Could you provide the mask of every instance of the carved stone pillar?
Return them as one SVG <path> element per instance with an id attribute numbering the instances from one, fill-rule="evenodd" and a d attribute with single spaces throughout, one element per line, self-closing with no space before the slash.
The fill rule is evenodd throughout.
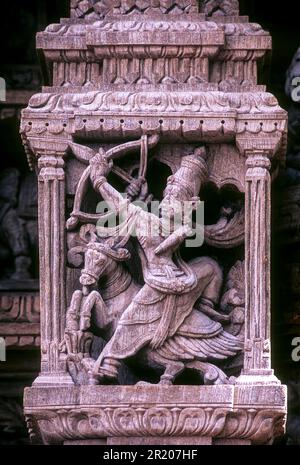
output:
<path id="1" fill-rule="evenodd" d="M 267 384 L 279 383 L 271 367 L 271 336 L 270 331 L 271 313 L 270 290 L 270 272 L 271 250 L 270 244 L 271 226 L 271 180 L 270 171 L 272 158 L 278 148 L 278 140 L 260 141 L 241 140 L 237 138 L 238 147 L 246 158 L 245 195 L 245 293 L 246 297 L 245 320 L 245 344 L 244 367 L 238 383 L 253 384 L 262 383 Z"/>
<path id="2" fill-rule="evenodd" d="M 188 439 L 190 444 L 268 444 L 284 433 L 286 410 L 286 390 L 272 374 L 270 359 L 270 249 L 270 164 L 279 152 L 283 158 L 286 138 L 286 115 L 274 97 L 257 84 L 256 62 L 272 47 L 269 34 L 238 15 L 237 2 L 205 2 L 203 11 L 195 0 L 140 2 L 120 1 L 116 8 L 107 2 L 86 2 L 75 0 L 72 4 L 72 18 L 38 33 L 37 45 L 47 65 L 50 85 L 32 98 L 22 116 L 21 133 L 31 167 L 38 161 L 41 270 L 42 372 L 35 385 L 25 390 L 24 409 L 32 439 L 45 444 L 63 444 L 94 441 L 109 444 L 181 444 Z M 212 182 L 219 190 L 238 189 L 238 201 L 227 218 L 223 214 L 210 231 L 209 246 L 218 249 L 213 254 L 219 261 L 206 257 L 208 265 L 198 270 L 215 283 L 196 294 L 196 287 L 185 293 L 173 270 L 176 304 L 168 307 L 192 309 L 198 298 L 210 303 L 216 301 L 223 268 L 226 292 L 217 304 L 240 329 L 238 336 L 226 332 L 235 328 L 221 328 L 214 342 L 199 320 L 199 333 L 184 345 L 185 352 L 176 349 L 177 364 L 167 363 L 171 369 L 159 384 L 152 384 L 150 373 L 130 373 L 130 365 L 126 366 L 127 349 L 120 346 L 125 368 L 129 373 L 117 386 L 108 386 L 97 378 L 99 371 L 115 376 L 118 365 L 113 357 L 101 366 L 102 342 L 92 351 L 86 342 L 103 333 L 105 322 L 91 320 L 94 310 L 121 318 L 133 301 L 146 325 L 174 318 L 170 312 L 165 320 L 165 307 L 155 285 L 142 303 L 135 298 L 143 288 L 131 278 L 140 272 L 133 263 L 132 277 L 122 261 L 127 251 L 113 250 L 108 243 L 94 243 L 95 207 L 99 199 L 117 195 L 101 178 L 93 185 L 92 157 L 104 151 L 114 158 L 113 177 L 117 174 L 122 181 L 111 179 L 116 189 L 125 189 L 137 170 L 138 153 L 143 139 L 160 141 L 151 150 L 148 171 L 144 147 L 140 154 L 138 176 L 146 178 L 150 194 L 158 196 L 156 188 L 165 184 L 165 169 L 172 172 L 171 182 L 180 186 L 184 197 L 195 199 L 199 192 L 199 160 L 193 160 L 194 169 L 190 179 L 183 178 L 183 157 L 199 154 L 199 146 L 205 146 L 208 183 Z M 220 340 L 228 348 L 228 362 L 240 349 L 245 314 L 246 324 L 246 352 L 243 370 L 236 385 L 233 376 L 203 362 L 202 350 L 193 349 L 194 338 L 208 348 L 210 357 L 219 360 Z M 190 356 L 193 362 L 183 368 L 200 372 L 199 386 L 181 385 L 165 386 L 177 376 Z M 65 200 L 69 213 L 76 209 L 78 222 L 66 231 Z M 175 267 L 163 256 L 157 266 L 167 276 Z M 203 303 L 203 309 L 214 318 L 227 321 L 225 313 L 220 317 L 212 307 Z M 180 247 L 176 237 L 172 235 L 161 247 Z M 246 235 L 246 277 L 244 281 L 243 252 L 244 231 Z M 138 259 L 135 240 L 127 243 L 133 258 Z M 158 249 L 151 241 L 148 255 L 152 261 Z M 116 283 L 120 284 L 120 294 L 106 291 Z M 204 260 L 203 251 L 195 249 L 192 257 Z M 246 197 L 246 232 L 244 228 L 243 193 Z M 118 341 L 132 341 L 123 329 Z M 242 357 L 237 357 L 236 377 L 240 375 Z M 149 317 L 148 304 L 160 316 Z M 68 356 L 68 372 L 59 344 Z M 134 356 L 142 348 L 135 343 Z M 243 305 L 245 291 L 247 295 L 246 312 Z M 121 166 L 116 153 L 123 153 Z M 104 340 L 111 341 L 111 334 L 105 334 Z M 96 334 L 90 322 L 98 325 Z M 139 333 L 148 335 L 148 327 Z M 64 335 L 66 312 L 68 324 Z"/>
<path id="3" fill-rule="evenodd" d="M 65 190 L 64 151 L 54 143 L 53 146 L 40 148 L 36 149 L 38 160 L 39 218 L 40 277 L 41 333 L 41 373 L 35 384 L 42 385 L 55 383 L 64 384 L 73 384 L 66 370 L 65 362 L 60 352 L 59 348 L 64 332 L 65 313 L 66 309 L 65 287 Z"/>

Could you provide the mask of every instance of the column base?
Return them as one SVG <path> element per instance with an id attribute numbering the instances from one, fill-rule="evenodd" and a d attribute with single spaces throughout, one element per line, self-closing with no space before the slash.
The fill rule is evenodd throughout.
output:
<path id="1" fill-rule="evenodd" d="M 280 385 L 281 383 L 279 379 L 275 376 L 273 370 L 246 370 L 237 378 L 236 383 L 238 385 L 258 385 L 256 386 L 265 385 Z"/>
<path id="2" fill-rule="evenodd" d="M 41 374 L 35 379 L 33 383 L 33 387 L 52 387 L 56 385 L 62 387 L 70 387 L 74 386 L 74 383 L 71 377 L 68 373 L 54 373 L 52 374 Z"/>

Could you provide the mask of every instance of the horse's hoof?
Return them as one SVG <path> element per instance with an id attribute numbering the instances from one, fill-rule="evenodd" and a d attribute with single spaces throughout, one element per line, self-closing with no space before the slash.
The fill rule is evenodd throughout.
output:
<path id="1" fill-rule="evenodd" d="M 105 376 L 101 374 L 95 375 L 94 373 L 91 378 L 89 380 L 89 385 L 118 385 L 120 384 L 118 380 L 118 379 Z"/>
<path id="2" fill-rule="evenodd" d="M 160 381 L 158 384 L 161 386 L 173 386 L 174 376 L 166 374 L 165 374 L 161 376 Z"/>
<path id="3" fill-rule="evenodd" d="M 100 380 L 95 378 L 96 377 L 89 377 L 88 381 L 88 385 L 91 386 L 95 386 L 100 385 Z"/>
<path id="4" fill-rule="evenodd" d="M 136 383 L 135 386 L 139 387 L 152 386 L 153 384 L 148 382 L 142 381 L 140 381 Z"/>
<path id="5" fill-rule="evenodd" d="M 173 385 L 173 382 L 172 382 L 168 380 L 163 380 L 158 383 L 159 386 L 163 386 L 168 387 Z"/>

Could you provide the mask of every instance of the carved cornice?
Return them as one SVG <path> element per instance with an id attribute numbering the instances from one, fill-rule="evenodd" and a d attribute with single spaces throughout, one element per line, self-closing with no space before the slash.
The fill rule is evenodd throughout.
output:
<path id="1" fill-rule="evenodd" d="M 156 91 L 128 91 L 104 92 L 98 91 L 73 94 L 49 93 L 37 94 L 30 99 L 28 109 L 23 112 L 24 118 L 38 114 L 50 113 L 55 115 L 64 114 L 69 115 L 77 111 L 82 113 L 101 112 L 109 114 L 116 112 L 141 113 L 145 111 L 158 114 L 169 113 L 180 113 L 183 117 L 185 113 L 193 114 L 201 112 L 219 114 L 232 112 L 236 114 L 249 114 L 249 118 L 263 113 L 270 114 L 279 114 L 286 116 L 286 112 L 281 109 L 276 99 L 272 94 L 263 92 L 253 92 L 233 93 L 192 91 L 187 89 L 183 92 L 175 91 L 171 93 Z"/>
<path id="2" fill-rule="evenodd" d="M 213 22 L 201 22 L 182 19 L 174 21 L 157 19 L 145 21 L 135 18 L 128 21 L 113 21 L 97 22 L 93 24 L 75 23 L 68 23 L 54 24 L 48 27 L 45 32 L 37 33 L 37 48 L 44 50 L 46 58 L 51 62 L 55 59 L 72 61 L 98 61 L 104 57 L 120 56 L 122 48 L 124 53 L 128 48 L 127 55 L 139 58 L 143 56 L 159 58 L 164 58 L 168 56 L 177 56 L 176 48 L 180 51 L 185 50 L 191 56 L 213 56 L 224 43 L 224 31 Z"/>
<path id="3" fill-rule="evenodd" d="M 166 47 L 170 48 L 169 54 L 174 46 L 190 48 L 190 56 L 193 56 L 192 47 L 197 51 L 197 55 L 208 56 L 213 57 L 218 51 L 222 54 L 226 51 L 233 53 L 238 51 L 251 52 L 253 54 L 244 55 L 244 60 L 257 59 L 254 52 L 259 50 L 261 57 L 273 46 L 269 33 L 265 31 L 257 23 L 217 23 L 213 21 L 203 21 L 203 18 L 191 16 L 187 19 L 183 17 L 174 19 L 166 18 L 147 18 L 133 17 L 125 20 L 116 18 L 95 23 L 73 22 L 62 20 L 61 24 L 52 24 L 43 32 L 37 34 L 37 48 L 44 50 L 46 58 L 50 61 L 59 60 L 63 61 L 66 57 L 63 52 L 67 53 L 68 60 L 81 61 L 96 61 L 106 56 L 118 56 L 118 46 L 130 48 L 132 56 L 140 57 L 143 49 L 148 49 L 148 56 L 166 57 Z M 152 46 L 153 52 L 149 52 Z"/>
<path id="4" fill-rule="evenodd" d="M 205 21 L 201 16 L 181 17 L 177 18 L 155 17 L 145 18 L 136 16 L 128 18 L 116 17 L 102 21 L 97 21 L 93 23 L 77 22 L 72 22 L 64 20 L 59 23 L 49 25 L 44 32 L 38 33 L 38 40 L 48 37 L 53 39 L 57 36 L 80 36 L 84 37 L 88 32 L 89 38 L 96 37 L 101 37 L 96 35 L 97 31 L 102 34 L 102 38 L 108 37 L 104 34 L 111 34 L 111 37 L 118 33 L 139 32 L 139 33 L 148 32 L 164 32 L 172 32 L 189 34 L 210 33 L 217 33 L 223 31 L 227 38 L 244 36 L 253 37 L 253 36 L 270 38 L 270 34 L 266 31 L 257 23 L 241 22 L 229 22 L 222 23 L 214 21 Z M 89 39 L 90 44 L 94 43 Z M 122 41 L 126 40 L 123 36 Z"/>
<path id="5" fill-rule="evenodd" d="M 199 16 L 193 16 L 191 17 L 170 18 L 154 17 L 149 18 L 133 17 L 126 19 L 118 17 L 114 17 L 109 20 L 92 22 L 81 22 L 83 21 L 71 22 L 68 20 L 61 20 L 61 22 L 52 24 L 47 27 L 44 32 L 38 33 L 38 39 L 41 40 L 49 35 L 53 39 L 57 36 L 84 36 L 88 33 L 95 33 L 99 30 L 100 34 L 126 32 L 182 32 L 189 33 L 212 32 L 218 32 L 223 31 L 228 37 L 233 36 L 261 36 L 270 37 L 269 33 L 262 28 L 259 24 L 246 22 L 241 23 L 237 22 L 229 22 L 222 23 L 215 21 L 205 21 Z"/>
<path id="6" fill-rule="evenodd" d="M 263 139 L 272 145 L 274 140 L 285 146 L 286 130 L 286 112 L 280 108 L 277 101 L 271 94 L 260 92 L 229 93 L 217 92 L 175 92 L 170 93 L 156 92 L 92 92 L 72 94 L 50 93 L 38 94 L 31 99 L 28 109 L 24 110 L 21 129 L 24 138 L 33 153 L 46 152 L 65 152 L 71 139 L 75 135 L 85 138 L 90 136 L 100 139 L 115 136 L 119 138 L 138 138 L 143 134 L 160 133 L 162 137 L 169 136 L 178 140 L 183 138 L 192 142 L 200 140 L 222 142 L 234 141 L 236 136 L 243 143 L 254 143 L 253 135 L 257 136 L 257 143 L 260 147 Z"/>

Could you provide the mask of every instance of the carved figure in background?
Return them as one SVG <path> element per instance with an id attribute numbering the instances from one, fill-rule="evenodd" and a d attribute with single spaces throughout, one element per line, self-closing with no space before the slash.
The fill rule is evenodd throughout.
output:
<path id="1" fill-rule="evenodd" d="M 30 250 L 28 237 L 25 226 L 25 222 L 21 218 L 18 211 L 20 179 L 20 172 L 16 169 L 12 168 L 2 171 L 0 178 L 0 255 L 2 259 L 7 260 L 12 254 L 14 271 L 4 277 L 16 280 L 26 280 L 31 278 L 30 269 L 32 261 L 30 255 Z"/>
<path id="2" fill-rule="evenodd" d="M 185 240 L 192 233 L 187 223 L 175 230 L 176 209 L 185 201 L 197 202 L 201 183 L 207 177 L 206 150 L 202 148 L 183 158 L 180 169 L 168 181 L 160 207 L 162 218 L 147 212 L 127 201 L 128 213 L 126 224 L 129 235 L 125 238 L 116 236 L 120 229 L 116 229 L 114 237 L 104 244 L 93 241 L 87 248 L 85 266 L 80 280 L 84 288 L 84 293 L 89 293 L 89 287 L 95 285 L 106 267 L 103 255 L 115 256 L 120 249 L 125 257 L 124 247 L 134 229 L 137 238 L 139 255 L 141 260 L 145 284 L 122 315 L 111 338 L 93 367 L 94 376 L 100 379 L 117 377 L 120 361 L 135 355 L 145 347 L 152 363 L 166 368 L 160 382 L 172 382 L 185 367 L 194 368 L 204 374 L 205 381 L 213 383 L 226 382 L 226 375 L 220 370 L 207 362 L 225 359 L 234 355 L 241 349 L 241 345 L 235 337 L 224 331 L 220 322 L 228 321 L 228 317 L 220 315 L 216 310 L 219 301 L 222 284 L 222 273 L 218 263 L 207 257 L 200 257 L 187 264 L 182 259 L 178 250 Z M 124 205 L 124 198 L 107 181 L 107 177 L 113 166 L 107 159 L 103 152 L 90 160 L 91 168 L 90 176 L 94 187 L 120 215 L 120 205 Z M 143 180 L 139 179 L 131 183 L 128 192 L 132 199 L 138 197 L 143 188 Z M 115 308 L 122 306 L 122 297 L 115 304 Z M 167 224 L 171 226 L 171 230 L 166 234 Z M 158 234 L 153 235 L 153 224 Z M 95 296 L 99 307 L 99 296 Z M 108 277 L 109 281 L 116 277 Z"/>

